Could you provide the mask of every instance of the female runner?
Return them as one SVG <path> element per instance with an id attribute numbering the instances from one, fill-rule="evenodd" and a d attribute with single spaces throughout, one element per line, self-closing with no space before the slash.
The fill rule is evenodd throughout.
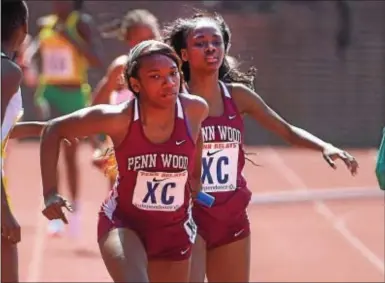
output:
<path id="1" fill-rule="evenodd" d="M 229 28 L 219 15 L 199 14 L 190 18 L 178 19 L 166 28 L 165 39 L 176 51 L 183 61 L 182 70 L 190 92 L 197 94 L 206 100 L 209 106 L 209 117 L 202 123 L 202 136 L 204 143 L 202 166 L 202 190 L 215 196 L 216 200 L 214 206 L 208 209 L 198 204 L 193 206 L 193 216 L 198 228 L 198 236 L 193 252 L 190 282 L 204 282 L 205 274 L 209 282 L 248 282 L 250 267 L 250 226 L 246 211 L 251 195 L 242 172 L 245 162 L 243 145 L 244 139 L 244 126 L 242 116 L 248 115 L 292 145 L 318 150 L 331 166 L 335 167 L 333 160 L 339 158 L 345 162 L 352 174 L 355 174 L 358 166 L 354 158 L 345 152 L 303 130 L 288 123 L 269 107 L 258 94 L 254 92 L 252 86 L 254 77 L 240 72 L 231 67 L 227 58 L 231 40 Z"/>
<path id="2" fill-rule="evenodd" d="M 98 105 L 86 108 L 69 115 L 51 120 L 43 133 L 41 145 L 41 164 L 44 198 L 46 207 L 43 212 L 48 219 L 62 219 L 66 222 L 63 207 L 70 209 L 67 201 L 57 193 L 56 169 L 58 161 L 60 139 L 67 137 L 71 139 L 103 133 L 109 136 L 113 142 L 119 175 L 114 187 L 101 207 L 98 226 L 98 241 L 103 260 L 114 282 L 188 282 L 189 276 L 191 247 L 196 235 L 195 225 L 190 213 L 190 192 L 187 180 L 189 178 L 192 190 L 196 192 L 200 189 L 201 161 L 201 141 L 200 134 L 201 122 L 207 117 L 208 107 L 204 100 L 196 96 L 185 94 L 180 94 L 183 81 L 180 71 L 180 60 L 174 51 L 167 45 L 157 41 L 151 40 L 140 43 L 130 52 L 125 73 L 126 81 L 130 89 L 135 95 L 135 99 L 116 105 Z"/>

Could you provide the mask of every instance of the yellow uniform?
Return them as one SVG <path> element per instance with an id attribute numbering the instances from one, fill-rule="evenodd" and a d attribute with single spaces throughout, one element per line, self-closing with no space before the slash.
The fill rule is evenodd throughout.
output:
<path id="1" fill-rule="evenodd" d="M 42 73 L 40 78 L 42 83 L 55 85 L 62 84 L 82 84 L 87 83 L 88 62 L 77 50 L 74 46 L 54 30 L 54 28 L 59 18 L 55 15 L 51 15 L 46 17 L 45 23 L 38 36 L 39 38 L 42 63 Z M 70 14 L 65 22 L 65 26 L 72 37 L 77 41 L 82 41 L 81 37 L 78 33 L 76 27 L 80 14 L 76 11 Z"/>
<path id="2" fill-rule="evenodd" d="M 48 15 L 45 19 L 41 30 L 38 35 L 41 60 L 41 74 L 39 79 L 40 85 L 37 91 L 36 100 L 36 104 L 44 104 L 46 101 L 50 106 L 55 108 L 62 115 L 68 114 L 83 108 L 89 104 L 91 88 L 88 82 L 88 73 L 89 65 L 87 59 L 77 50 L 75 46 L 59 33 L 55 29 L 58 19 L 57 15 Z M 67 31 L 73 40 L 80 42 L 84 41 L 77 31 L 77 24 L 81 15 L 78 11 L 74 11 L 68 17 L 64 24 Z M 77 88 L 65 89 L 58 87 L 63 85 L 80 86 Z"/>

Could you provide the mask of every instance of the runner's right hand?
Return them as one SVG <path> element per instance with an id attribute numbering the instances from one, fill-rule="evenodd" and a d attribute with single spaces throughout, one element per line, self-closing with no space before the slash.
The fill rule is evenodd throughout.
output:
<path id="1" fill-rule="evenodd" d="M 2 207 L 1 218 L 1 236 L 12 243 L 13 244 L 17 244 L 21 239 L 21 233 L 20 226 L 13 214 L 9 208 L 10 207 Z"/>
<path id="2" fill-rule="evenodd" d="M 56 219 L 60 219 L 66 224 L 68 224 L 68 221 L 64 213 L 63 208 L 66 208 L 69 212 L 73 211 L 72 207 L 68 201 L 63 197 L 57 193 L 55 193 L 50 195 L 44 199 L 45 207 L 45 208 L 42 212 L 44 216 L 50 220 Z"/>

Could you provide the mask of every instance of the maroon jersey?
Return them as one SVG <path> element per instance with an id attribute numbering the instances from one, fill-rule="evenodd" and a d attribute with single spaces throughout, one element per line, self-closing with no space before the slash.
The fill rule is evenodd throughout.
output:
<path id="1" fill-rule="evenodd" d="M 187 185 L 188 173 L 192 170 L 195 151 L 195 143 L 191 137 L 181 102 L 177 99 L 174 129 L 172 135 L 166 142 L 159 144 L 154 144 L 145 136 L 140 119 L 140 112 L 139 103 L 136 98 L 133 102 L 133 118 L 127 135 L 119 147 L 115 148 L 115 154 L 118 166 L 119 175 L 114 188 L 103 205 L 103 213 L 111 219 L 116 217 L 141 230 L 181 223 L 187 219 L 190 203 L 190 192 Z"/>
<path id="2" fill-rule="evenodd" d="M 222 96 L 224 108 L 224 113 L 220 116 L 209 116 L 202 124 L 202 135 L 204 143 L 202 158 L 202 190 L 214 196 L 215 200 L 213 207 L 208 208 L 198 205 L 194 206 L 194 210 L 203 210 L 207 213 L 216 218 L 225 218 L 230 213 L 243 213 L 250 200 L 251 194 L 246 185 L 246 181 L 242 173 L 245 163 L 245 159 L 243 146 L 244 138 L 244 127 L 243 120 L 227 88 L 224 83 L 220 82 L 222 90 Z M 204 217 L 199 214 L 199 218 Z"/>

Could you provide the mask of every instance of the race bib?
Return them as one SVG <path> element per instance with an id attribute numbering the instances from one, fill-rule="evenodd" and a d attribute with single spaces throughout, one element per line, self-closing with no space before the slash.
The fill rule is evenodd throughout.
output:
<path id="1" fill-rule="evenodd" d="M 175 211 L 181 207 L 184 203 L 185 191 L 185 186 L 187 181 L 188 173 L 186 169 L 185 171 L 177 173 L 155 172 L 151 172 L 139 171 L 137 177 L 133 198 L 133 205 L 140 209 L 150 211 Z"/>
<path id="2" fill-rule="evenodd" d="M 72 57 L 72 51 L 66 48 L 62 48 L 48 49 L 48 48 L 42 51 L 43 59 L 43 71 L 46 76 L 58 77 L 63 78 L 72 77 L 74 69 Z"/>
<path id="3" fill-rule="evenodd" d="M 219 142 L 217 143 L 205 143 L 202 154 L 202 190 L 205 192 L 223 192 L 236 190 L 237 186 L 238 160 L 239 146 L 239 142 Z"/>

